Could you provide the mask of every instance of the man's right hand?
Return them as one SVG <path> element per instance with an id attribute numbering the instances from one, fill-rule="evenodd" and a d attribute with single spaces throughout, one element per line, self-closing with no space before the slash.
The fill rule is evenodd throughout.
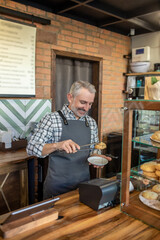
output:
<path id="1" fill-rule="evenodd" d="M 59 142 L 55 143 L 57 144 L 57 150 L 63 150 L 67 153 L 74 153 L 78 151 L 76 150 L 80 150 L 80 146 L 76 143 L 70 139 L 69 140 L 61 141 L 63 142 Z"/>
<path id="2" fill-rule="evenodd" d="M 80 149 L 80 146 L 76 143 L 70 139 L 68 140 L 67 140 L 55 143 L 46 143 L 43 148 L 42 153 L 43 156 L 47 155 L 53 152 L 58 150 L 63 151 L 65 151 L 67 153 L 73 153 L 78 152 L 76 151 Z"/>

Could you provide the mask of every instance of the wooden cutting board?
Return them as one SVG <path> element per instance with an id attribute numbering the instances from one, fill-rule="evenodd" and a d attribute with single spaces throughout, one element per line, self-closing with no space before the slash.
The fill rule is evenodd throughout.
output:
<path id="1" fill-rule="evenodd" d="M 24 215 L 21 217 L 16 216 L 16 219 L 11 213 L 7 215 L 8 214 L 4 214 L 4 219 L 2 214 L 1 218 L 0 233 L 3 238 L 10 238 L 16 235 L 32 229 L 40 226 L 44 224 L 48 224 L 51 222 L 52 222 L 58 218 L 58 210 L 57 212 L 54 208 L 51 208 L 43 210 L 36 212 L 27 216 L 24 216 Z"/>

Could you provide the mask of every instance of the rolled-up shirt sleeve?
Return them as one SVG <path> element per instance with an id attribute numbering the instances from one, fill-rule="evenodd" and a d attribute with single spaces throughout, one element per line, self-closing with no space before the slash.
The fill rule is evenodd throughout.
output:
<path id="1" fill-rule="evenodd" d="M 43 148 L 46 143 L 50 143 L 55 142 L 54 135 L 54 125 L 53 118 L 51 114 L 47 114 L 38 124 L 35 130 L 28 143 L 26 150 L 28 155 L 36 156 L 39 157 L 43 158 L 47 156 L 42 156 L 42 152 Z"/>

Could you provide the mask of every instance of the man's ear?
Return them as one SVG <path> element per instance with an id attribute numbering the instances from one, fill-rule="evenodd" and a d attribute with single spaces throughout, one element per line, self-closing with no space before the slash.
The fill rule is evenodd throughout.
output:
<path id="1" fill-rule="evenodd" d="M 73 97 L 71 93 L 68 93 L 67 96 L 68 101 L 70 104 L 72 100 L 73 98 Z"/>

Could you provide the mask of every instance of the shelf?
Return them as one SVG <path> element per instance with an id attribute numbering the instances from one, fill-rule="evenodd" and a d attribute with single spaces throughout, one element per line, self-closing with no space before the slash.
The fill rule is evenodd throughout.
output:
<path id="1" fill-rule="evenodd" d="M 150 139 L 150 138 L 153 133 L 151 134 L 145 135 L 136 137 L 132 139 L 133 142 L 145 145 L 152 147 L 159 148 L 160 150 L 160 143 L 154 141 Z"/>
<path id="2" fill-rule="evenodd" d="M 153 75 L 160 75 L 160 72 L 143 72 L 141 73 L 125 73 L 125 76 L 143 76 L 146 75 L 144 76 Z"/>
<path id="3" fill-rule="evenodd" d="M 130 179 L 137 179 L 142 181 L 142 179 L 148 179 L 150 183 L 151 181 L 153 185 L 154 182 L 154 184 L 158 184 L 159 182 L 159 180 L 158 179 L 154 179 L 148 176 L 144 175 L 143 171 L 141 170 L 140 165 L 139 166 L 131 168 L 130 175 Z M 149 186 L 144 185 L 146 188 L 146 190 Z M 156 161 L 156 159 L 155 159 L 151 161 Z M 144 163 L 145 162 L 141 163 L 141 165 L 144 164 Z M 152 162 L 150 161 L 149 161 L 147 162 Z"/>

